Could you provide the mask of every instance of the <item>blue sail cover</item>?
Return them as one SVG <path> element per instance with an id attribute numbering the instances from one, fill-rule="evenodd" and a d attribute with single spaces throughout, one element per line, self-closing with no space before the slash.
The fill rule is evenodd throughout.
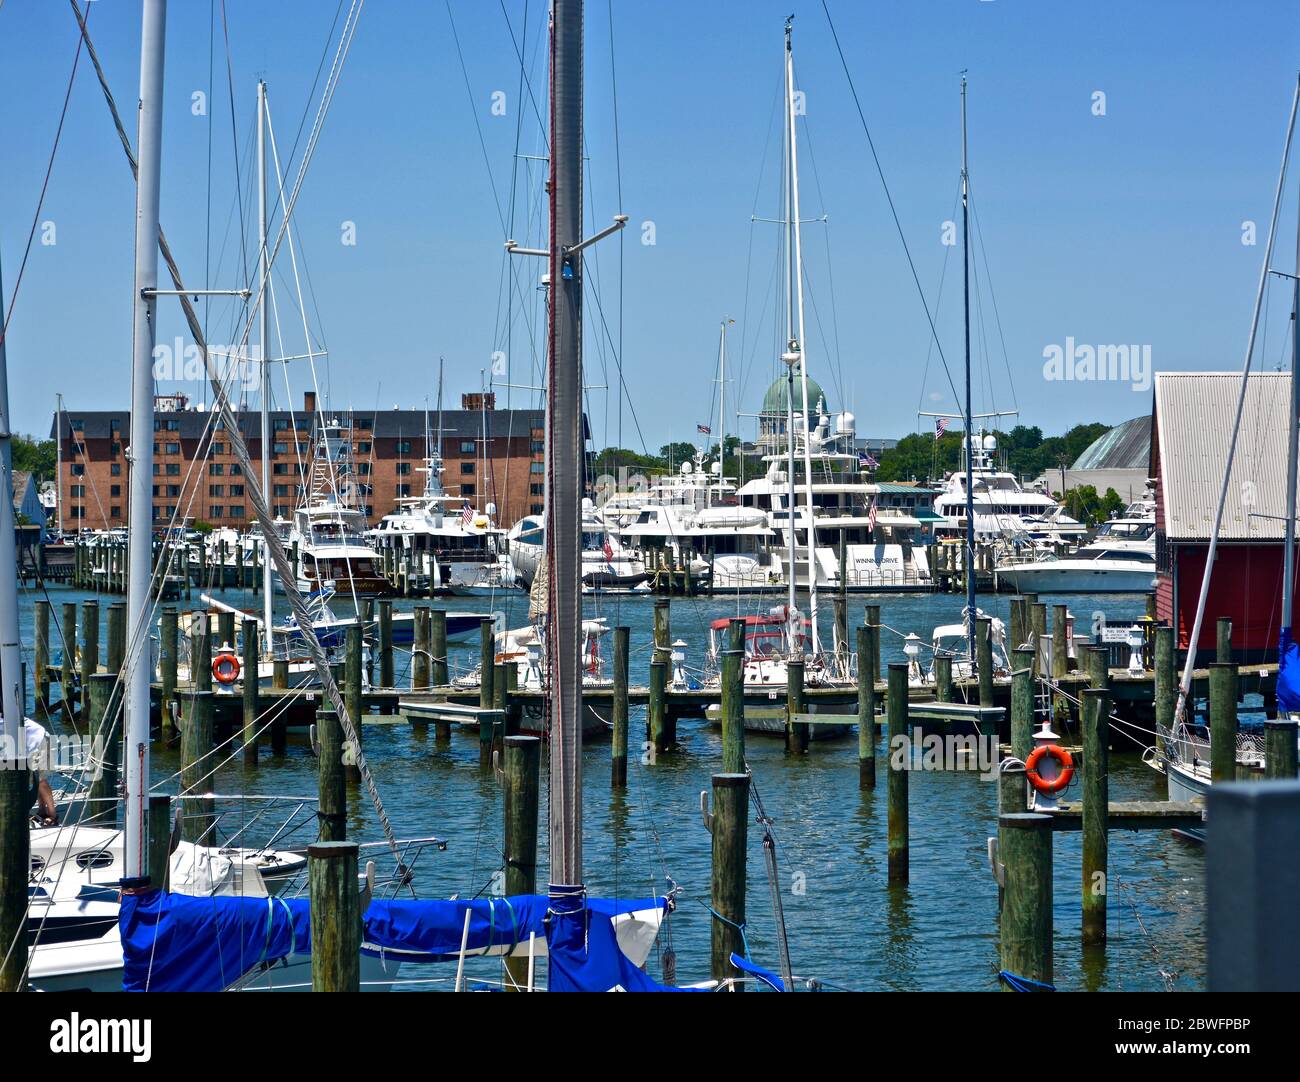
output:
<path id="1" fill-rule="evenodd" d="M 123 951 L 125 991 L 220 991 L 263 962 L 310 953 L 310 917 L 307 899 L 221 897 L 197 897 L 158 891 L 123 895 L 119 913 L 119 930 Z"/>
<path id="2" fill-rule="evenodd" d="M 123 897 L 118 921 L 124 957 L 124 989 L 128 991 L 220 991 L 260 964 L 310 954 L 310 915 L 308 899 L 196 897 L 155 891 Z M 393 951 L 401 962 L 439 962 L 455 960 L 460 956 L 466 913 L 470 914 L 466 954 L 506 954 L 518 946 L 526 949 L 530 934 L 549 944 L 557 920 L 547 896 L 531 895 L 471 900 L 372 900 L 363 917 L 363 949 L 369 952 Z M 578 911 L 581 926 L 589 927 L 600 958 L 621 964 L 629 973 L 603 967 L 600 978 L 573 977 L 584 980 L 604 980 L 606 972 L 645 991 L 658 988 L 619 951 L 612 921 L 617 915 L 668 908 L 665 897 L 634 899 L 589 899 Z M 592 963 L 588 958 L 564 962 L 565 970 L 577 973 Z M 556 962 L 552 955 L 551 988 L 556 989 Z"/>
<path id="3" fill-rule="evenodd" d="M 1283 712 L 1300 712 L 1300 646 L 1293 639 L 1292 627 L 1286 626 L 1281 629 L 1279 644 L 1279 665 L 1276 686 L 1278 709 Z"/>
<path id="4" fill-rule="evenodd" d="M 548 951 L 548 992 L 598 992 L 619 991 L 642 992 L 677 991 L 681 989 L 658 984 L 631 962 L 618 946 L 611 913 L 598 906 L 598 900 L 588 900 L 581 888 L 552 887 L 547 935 Z"/>

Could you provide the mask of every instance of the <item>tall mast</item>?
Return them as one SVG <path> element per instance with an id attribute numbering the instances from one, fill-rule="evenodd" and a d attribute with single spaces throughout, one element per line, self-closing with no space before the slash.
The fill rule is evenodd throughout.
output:
<path id="1" fill-rule="evenodd" d="M 726 330 L 728 321 L 724 319 L 721 324 L 719 355 L 719 457 L 718 486 L 720 499 L 722 494 L 722 485 L 725 468 L 725 388 Z M 706 505 L 711 506 L 712 487 L 706 474 Z"/>
<path id="2" fill-rule="evenodd" d="M 974 461 L 972 402 L 969 265 L 969 188 L 967 146 L 967 80 L 963 74 L 961 84 L 962 141 L 961 195 L 962 201 L 964 317 L 965 405 L 966 543 L 964 567 L 966 583 L 966 617 L 968 657 L 974 660 L 974 648 L 976 609 L 974 568 L 975 564 L 974 487 L 973 465 Z"/>
<path id="3" fill-rule="evenodd" d="M 0 335 L 0 707 L 3 711 L 3 733 L 6 748 L 14 750 L 15 757 L 21 760 L 26 756 L 23 711 L 23 673 L 18 613 L 17 562 L 12 486 L 11 430 L 8 393 L 6 336 Z M 4 324 L 3 284 L 0 280 L 0 327 Z M 14 823 L 11 828 L 26 830 L 25 823 Z"/>
<path id="4" fill-rule="evenodd" d="M 62 470 L 62 428 L 64 412 L 63 403 L 63 394 L 56 394 L 56 487 L 56 503 L 57 525 L 59 534 L 63 535 L 64 525 L 63 477 Z"/>
<path id="5" fill-rule="evenodd" d="M 156 309 L 166 0 L 144 0 L 143 9 L 138 130 L 138 157 L 133 304 L 134 313 L 128 531 L 128 639 L 125 666 L 125 788 L 124 875 L 129 879 L 147 874 L 147 795 L 149 784 L 150 728 L 150 682 L 147 623 L 150 611 L 150 586 L 152 566 L 153 354 L 156 332 Z"/>
<path id="6" fill-rule="evenodd" d="M 793 242 L 793 261 L 792 290 L 794 301 L 795 334 L 791 343 L 791 352 L 798 353 L 802 400 L 803 424 L 803 457 L 805 486 L 805 506 L 807 517 L 807 547 L 809 611 L 813 655 L 820 654 L 816 582 L 815 535 L 812 483 L 811 437 L 804 325 L 804 303 L 802 282 L 801 235 L 792 44 L 792 22 L 788 18 L 785 28 L 785 52 L 790 185 L 790 229 Z"/>
<path id="7" fill-rule="evenodd" d="M 1287 443 L 1287 480 L 1285 533 L 1281 627 L 1288 628 L 1292 626 L 1294 569 L 1295 565 L 1295 528 L 1297 497 L 1297 427 L 1300 423 L 1300 220 L 1297 221 L 1296 276 L 1293 282 L 1293 312 L 1292 316 L 1293 348 L 1291 379 L 1290 411 L 1286 433 Z"/>
<path id="8" fill-rule="evenodd" d="M 797 609 L 797 592 L 796 573 L 797 545 L 795 530 L 796 474 L 794 409 L 794 372 L 799 360 L 795 339 L 793 288 L 793 245 L 791 235 L 792 214 L 789 159 L 791 150 L 790 139 L 792 128 L 788 123 L 783 125 L 783 171 L 784 221 L 785 231 L 784 268 L 786 292 L 786 350 L 781 359 L 786 364 L 788 465 L 786 509 L 788 576 L 787 623 L 788 654 L 793 655 L 800 629 L 794 622 Z M 789 103 L 789 68 L 787 64 L 784 74 L 786 84 L 787 110 Z M 786 40 L 788 50 L 791 26 L 787 19 Z"/>
<path id="9" fill-rule="evenodd" d="M 553 887 L 579 885 L 583 882 L 581 754 L 582 750 L 580 645 L 581 607 L 581 503 L 582 491 L 581 336 L 582 256 L 573 250 L 582 240 L 583 44 L 583 0 L 552 0 L 549 258 L 550 288 L 546 436 L 548 501 L 546 528 L 549 594 L 550 824 L 550 882 Z"/>
<path id="10" fill-rule="evenodd" d="M 260 356 L 261 436 L 261 480 L 263 493 L 269 496 L 272 491 L 270 485 L 271 454 L 269 406 L 270 380 L 269 376 L 268 325 L 267 177 L 265 147 L 266 83 L 259 79 L 258 87 L 257 136 L 259 247 L 259 308 L 258 315 Z M 268 542 L 264 538 L 263 553 L 263 613 L 265 633 L 264 649 L 269 653 L 271 649 L 271 633 L 273 612 L 272 575 L 272 561 L 269 557 Z"/>

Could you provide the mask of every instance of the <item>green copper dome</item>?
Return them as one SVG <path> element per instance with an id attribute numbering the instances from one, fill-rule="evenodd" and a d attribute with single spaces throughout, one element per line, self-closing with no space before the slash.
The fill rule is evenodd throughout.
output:
<path id="1" fill-rule="evenodd" d="M 787 377 L 783 374 L 773 382 L 765 394 L 760 413 L 786 416 L 788 410 L 787 385 Z M 825 398 L 823 390 L 815 380 L 808 378 L 808 404 L 810 413 L 816 411 L 818 401 Z M 794 404 L 797 411 L 802 410 L 803 400 L 800 372 L 796 368 L 794 384 Z"/>

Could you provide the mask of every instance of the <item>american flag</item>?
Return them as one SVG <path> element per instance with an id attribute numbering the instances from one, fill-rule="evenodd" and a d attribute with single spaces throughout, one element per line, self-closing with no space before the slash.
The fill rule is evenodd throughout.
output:
<path id="1" fill-rule="evenodd" d="M 867 452 L 859 452 L 858 458 L 861 469 L 874 469 L 879 466 L 879 462 Z"/>
<path id="2" fill-rule="evenodd" d="M 465 502 L 461 516 L 463 524 L 468 525 L 472 522 L 474 515 L 474 510 L 470 503 Z"/>
<path id="3" fill-rule="evenodd" d="M 612 561 L 613 557 L 613 550 L 610 542 L 608 538 L 606 538 L 603 544 L 603 553 L 607 561 Z"/>
<path id="4" fill-rule="evenodd" d="M 949 422 L 948 418 L 940 418 L 936 420 L 935 433 L 935 438 L 937 439 L 942 437 L 946 432 Z"/>
<path id="5" fill-rule="evenodd" d="M 697 424 L 697 433 L 708 435 L 711 434 L 711 426 L 703 424 Z"/>
<path id="6" fill-rule="evenodd" d="M 875 500 L 873 500 L 868 513 L 868 531 L 874 531 L 876 525 L 877 511 L 877 504 Z"/>

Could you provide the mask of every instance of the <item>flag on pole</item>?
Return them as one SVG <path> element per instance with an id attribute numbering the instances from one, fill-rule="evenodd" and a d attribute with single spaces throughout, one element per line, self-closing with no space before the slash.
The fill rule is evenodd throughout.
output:
<path id="1" fill-rule="evenodd" d="M 474 510 L 469 502 L 465 502 L 461 516 L 463 524 L 468 525 L 472 523 L 474 515 Z"/>
<path id="2" fill-rule="evenodd" d="M 711 434 L 711 426 L 703 424 L 697 424 L 697 433 L 708 435 Z"/>
<path id="3" fill-rule="evenodd" d="M 949 422 L 949 418 L 938 418 L 936 422 L 935 438 L 938 439 L 944 435 L 947 429 Z"/>
<path id="4" fill-rule="evenodd" d="M 867 452 L 861 451 L 858 456 L 860 468 L 869 470 L 879 467 L 879 462 Z"/>
<path id="5" fill-rule="evenodd" d="M 868 531 L 874 531 L 876 525 L 877 511 L 877 505 L 876 500 L 873 499 L 868 514 Z"/>

